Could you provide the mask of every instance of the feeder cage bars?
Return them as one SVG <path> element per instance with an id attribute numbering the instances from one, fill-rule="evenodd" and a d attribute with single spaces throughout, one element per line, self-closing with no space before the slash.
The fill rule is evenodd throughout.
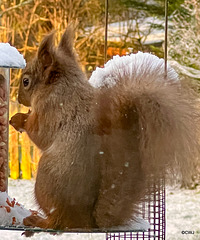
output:
<path id="1" fill-rule="evenodd" d="M 166 225 L 165 216 L 165 184 L 163 179 L 158 183 L 156 184 L 154 183 L 149 186 L 149 190 L 148 190 L 144 200 L 142 202 L 138 207 L 140 213 L 137 215 L 150 223 L 150 228 L 148 231 L 144 232 L 140 231 L 112 233 L 107 233 L 106 235 L 106 239 L 109 240 L 137 240 L 141 239 L 146 240 L 165 240 L 165 229 Z M 153 191 L 151 191 L 151 188 L 153 188 Z"/>

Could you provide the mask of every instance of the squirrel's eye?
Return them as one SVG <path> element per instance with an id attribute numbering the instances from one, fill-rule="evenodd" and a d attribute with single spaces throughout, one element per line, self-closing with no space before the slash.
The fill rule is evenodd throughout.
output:
<path id="1" fill-rule="evenodd" d="M 23 82 L 24 87 L 27 87 L 29 84 L 29 79 L 27 78 L 25 78 L 22 80 Z"/>

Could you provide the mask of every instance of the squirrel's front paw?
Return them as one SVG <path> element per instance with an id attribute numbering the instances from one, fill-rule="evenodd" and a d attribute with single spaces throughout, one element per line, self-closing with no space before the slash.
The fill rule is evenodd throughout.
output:
<path id="1" fill-rule="evenodd" d="M 11 118 L 9 122 L 17 131 L 21 132 L 25 131 L 24 126 L 25 126 L 25 122 L 26 122 L 29 115 L 30 114 L 18 113 L 13 116 Z"/>

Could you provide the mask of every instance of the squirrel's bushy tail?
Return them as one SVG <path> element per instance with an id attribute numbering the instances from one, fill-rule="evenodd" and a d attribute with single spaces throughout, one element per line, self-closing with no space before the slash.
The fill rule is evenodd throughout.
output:
<path id="1" fill-rule="evenodd" d="M 167 77 L 164 76 L 164 60 L 158 58 L 150 54 L 144 53 L 140 53 L 122 57 L 116 57 L 105 65 L 105 69 L 97 69 L 90 79 L 91 84 L 96 87 L 105 87 L 109 93 L 110 105 L 110 109 L 121 117 L 125 111 L 128 119 L 132 119 L 134 115 L 137 115 L 138 123 L 139 153 L 140 155 L 141 167 L 144 173 L 157 176 L 164 174 L 170 177 L 170 179 L 181 177 L 183 182 L 187 182 L 194 172 L 199 155 L 200 120 L 199 101 L 192 89 L 182 86 L 175 71 L 168 65 Z M 128 112 L 123 110 L 128 109 Z"/>

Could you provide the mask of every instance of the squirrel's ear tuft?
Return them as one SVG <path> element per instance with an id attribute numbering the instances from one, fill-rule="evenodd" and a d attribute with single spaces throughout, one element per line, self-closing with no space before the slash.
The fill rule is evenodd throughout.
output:
<path id="1" fill-rule="evenodd" d="M 73 47 L 74 33 L 74 28 L 71 23 L 66 29 L 63 35 L 59 44 L 58 49 L 62 51 L 65 54 L 69 56 L 70 56 L 74 55 L 73 51 Z"/>
<path id="2" fill-rule="evenodd" d="M 52 64 L 53 60 L 54 46 L 54 37 L 55 31 L 53 31 L 53 32 L 46 36 L 41 43 L 38 52 L 38 60 L 41 61 L 42 65 L 43 65 L 44 69 Z"/>

